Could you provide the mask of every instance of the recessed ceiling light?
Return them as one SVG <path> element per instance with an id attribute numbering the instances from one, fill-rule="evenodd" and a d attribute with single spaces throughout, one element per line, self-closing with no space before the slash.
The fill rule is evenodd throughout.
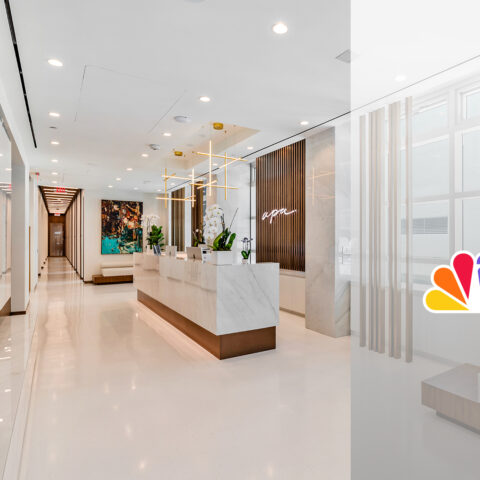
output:
<path id="1" fill-rule="evenodd" d="M 170 137 L 172 134 L 169 132 L 165 132 L 164 131 L 163 136 L 168 137 Z"/>
<path id="2" fill-rule="evenodd" d="M 12 168 L 9 167 L 5 168 L 5 171 L 11 171 L 11 169 Z"/>
<path id="3" fill-rule="evenodd" d="M 402 82 L 406 80 L 406 76 L 404 74 L 400 74 L 396 76 L 395 79 L 396 82 Z"/>
<path id="4" fill-rule="evenodd" d="M 51 162 L 54 163 L 58 163 L 58 160 L 56 159 L 52 159 Z"/>
<path id="5" fill-rule="evenodd" d="M 57 184 L 58 183 L 55 179 L 54 181 L 53 179 L 52 184 Z"/>
<path id="6" fill-rule="evenodd" d="M 279 35 L 284 34 L 288 31 L 288 26 L 281 22 L 279 22 L 274 25 L 273 24 L 272 31 L 273 29 L 274 33 L 279 34 Z"/>
<path id="7" fill-rule="evenodd" d="M 116 181 L 121 181 L 121 179 L 122 178 L 118 177 L 117 176 Z"/>
<path id="8" fill-rule="evenodd" d="M 213 163 L 213 166 L 218 166 L 218 163 Z"/>
<path id="9" fill-rule="evenodd" d="M 128 167 L 127 166 L 126 171 L 131 171 L 134 169 L 130 167 Z"/>
<path id="10" fill-rule="evenodd" d="M 138 187 L 134 187 L 134 190 L 138 190 Z"/>
<path id="11" fill-rule="evenodd" d="M 56 172 L 52 172 L 52 176 L 53 175 L 55 176 L 59 174 Z"/>
<path id="12" fill-rule="evenodd" d="M 49 59 L 48 62 L 51 66 L 60 67 L 64 66 L 63 65 L 63 64 L 60 60 L 51 58 L 53 59 Z"/>
<path id="13" fill-rule="evenodd" d="M 0 153 L 0 157 L 3 157 L 3 155 L 4 154 Z"/>
<path id="14" fill-rule="evenodd" d="M 157 189 L 157 192 L 161 192 L 162 190 L 161 189 Z"/>
<path id="15" fill-rule="evenodd" d="M 49 112 L 49 116 L 54 117 L 60 117 L 60 114 L 56 112 Z"/>
<path id="16" fill-rule="evenodd" d="M 12 391 L 10 390 L 12 389 L 8 388 L 3 391 L 6 393 L 8 393 Z"/>
<path id="17" fill-rule="evenodd" d="M 309 125 L 309 121 L 303 120 L 305 121 L 301 121 L 300 124 L 300 125 L 305 126 Z"/>
<path id="18" fill-rule="evenodd" d="M 199 97 L 199 99 L 201 102 L 207 103 L 211 101 L 210 97 L 206 96 L 203 96 Z"/>
<path id="19" fill-rule="evenodd" d="M 247 150 L 253 150 L 254 147 L 253 146 L 249 146 L 248 145 Z"/>
<path id="20" fill-rule="evenodd" d="M 144 152 L 141 156 L 145 158 L 149 157 L 147 156 L 149 155 L 145 153 Z"/>
<path id="21" fill-rule="evenodd" d="M 113 186 L 112 185 L 108 185 L 108 188 L 113 188 Z"/>
<path id="22" fill-rule="evenodd" d="M 59 145 L 59 142 L 57 141 L 51 141 L 50 143 L 53 145 Z"/>

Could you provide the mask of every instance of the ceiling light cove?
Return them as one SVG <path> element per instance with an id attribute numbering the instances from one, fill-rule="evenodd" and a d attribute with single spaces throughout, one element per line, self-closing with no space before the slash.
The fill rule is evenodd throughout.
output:
<path id="1" fill-rule="evenodd" d="M 61 116 L 60 115 L 58 112 L 49 112 L 49 116 L 57 118 Z"/>
<path id="2" fill-rule="evenodd" d="M 272 26 L 272 28 L 273 32 L 280 35 L 287 33 L 288 29 L 287 25 L 282 22 L 279 22 Z"/>
<path id="3" fill-rule="evenodd" d="M 203 96 L 199 97 L 199 100 L 204 103 L 207 103 L 211 101 L 210 97 L 206 96 Z"/>
<path id="4" fill-rule="evenodd" d="M 48 63 L 52 66 L 57 67 L 61 67 L 63 66 L 63 62 L 57 59 L 53 58 L 52 58 L 48 60 Z"/>
<path id="5" fill-rule="evenodd" d="M 304 120 L 300 122 L 300 125 L 305 126 L 309 125 L 309 121 Z"/>

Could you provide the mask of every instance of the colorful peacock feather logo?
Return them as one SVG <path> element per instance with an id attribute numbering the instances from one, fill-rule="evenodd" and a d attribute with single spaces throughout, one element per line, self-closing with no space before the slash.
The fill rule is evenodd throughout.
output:
<path id="1" fill-rule="evenodd" d="M 480 271 L 477 266 L 480 266 L 480 256 L 478 256 L 476 263 L 474 257 L 470 252 L 462 251 L 457 253 L 452 257 L 450 266 L 443 265 L 436 268 L 432 273 L 431 280 L 434 287 L 426 292 L 423 299 L 425 308 L 430 312 L 439 313 L 446 313 L 450 312 L 461 313 L 480 313 Z"/>

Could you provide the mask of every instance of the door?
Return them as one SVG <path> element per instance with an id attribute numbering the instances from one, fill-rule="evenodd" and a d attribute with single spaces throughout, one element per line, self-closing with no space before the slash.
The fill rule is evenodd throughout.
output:
<path id="1" fill-rule="evenodd" d="M 64 223 L 50 223 L 50 230 L 49 228 L 50 234 L 49 242 L 50 250 L 50 256 L 55 257 L 59 257 L 64 256 Z"/>

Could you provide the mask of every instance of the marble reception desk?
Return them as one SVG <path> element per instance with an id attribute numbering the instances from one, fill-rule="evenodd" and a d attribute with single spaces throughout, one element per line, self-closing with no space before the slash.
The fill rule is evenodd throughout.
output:
<path id="1" fill-rule="evenodd" d="M 267 263 L 247 265 L 225 265 L 219 266 L 199 261 L 147 254 L 134 254 L 134 284 L 137 289 L 138 300 L 160 315 L 220 359 L 272 349 L 276 347 L 276 335 L 275 328 L 279 321 L 279 265 L 275 263 Z"/>

